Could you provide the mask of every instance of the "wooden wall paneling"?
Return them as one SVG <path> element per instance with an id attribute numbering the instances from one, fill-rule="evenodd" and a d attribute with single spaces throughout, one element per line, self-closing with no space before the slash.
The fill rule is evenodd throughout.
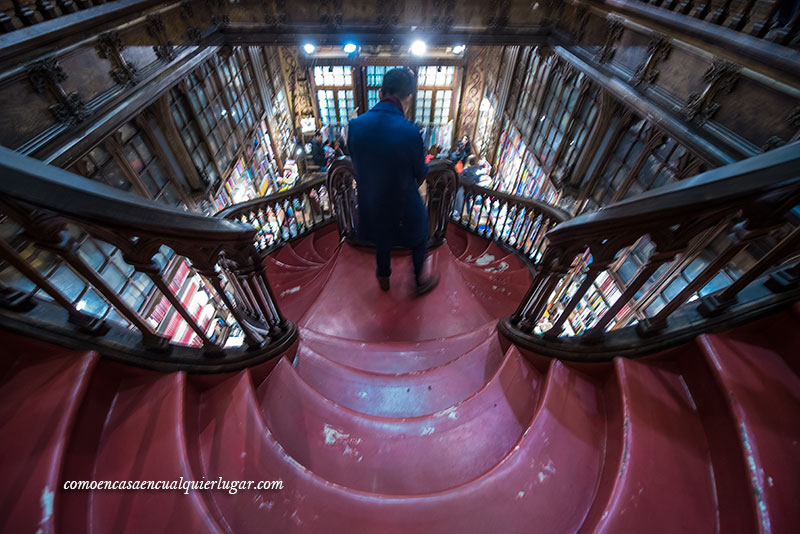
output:
<path id="1" fill-rule="evenodd" d="M 667 136 L 648 121 L 646 128 L 647 128 L 644 145 L 637 159 L 631 167 L 627 175 L 615 192 L 611 202 L 616 202 L 625 198 L 632 185 L 653 152 L 666 141 Z"/>
<path id="2" fill-rule="evenodd" d="M 579 83 L 578 96 L 571 112 L 566 126 L 560 143 L 552 159 L 553 163 L 553 171 L 547 174 L 549 179 L 557 167 L 557 162 L 564 158 L 569 147 L 577 126 L 577 120 L 580 115 L 585 104 L 592 86 L 592 82 L 586 77 L 582 77 Z M 559 190 L 563 190 L 564 185 L 563 180 L 559 184 Z M 569 175 L 565 178 L 569 181 Z M 555 179 L 550 180 L 555 183 Z M 567 174 L 570 174 L 567 169 Z"/>
<path id="3" fill-rule="evenodd" d="M 142 181 L 139 175 L 131 165 L 125 156 L 120 133 L 114 132 L 105 139 L 102 144 L 105 149 L 111 154 L 119 168 L 121 169 L 137 194 L 147 199 L 154 200 L 149 190 Z"/>
<path id="4" fill-rule="evenodd" d="M 714 122 L 741 136 L 749 142 L 763 151 L 771 138 L 776 137 L 787 143 L 798 130 L 791 125 L 790 117 L 791 111 L 800 105 L 800 91 L 785 92 L 761 84 L 748 76 L 740 76 L 733 90 L 729 93 L 722 92 L 718 93 L 715 100 L 719 107 L 713 118 Z M 775 140 L 769 145 L 774 147 Z"/>
<path id="5" fill-rule="evenodd" d="M 481 101 L 485 93 L 486 85 L 486 70 L 489 66 L 487 62 L 489 52 L 488 47 L 476 46 L 467 47 L 468 60 L 465 71 L 461 102 L 458 117 L 458 123 L 455 129 L 458 133 L 457 139 L 467 135 L 470 139 L 474 138 L 477 124 Z"/>
<path id="6" fill-rule="evenodd" d="M 216 52 L 215 41 L 210 41 L 206 47 L 194 47 L 183 51 L 179 57 L 164 68 L 156 71 L 144 71 L 142 80 L 136 87 L 123 92 L 96 110 L 92 120 L 78 128 L 63 132 L 36 147 L 32 155 L 49 163 L 62 167 L 67 167 L 118 128 L 120 124 L 124 123 L 153 102 Z"/>
<path id="7" fill-rule="evenodd" d="M 593 105 L 598 106 L 598 112 L 586 142 L 580 154 L 568 185 L 579 191 L 577 198 L 585 200 L 588 196 L 587 191 L 590 187 L 591 180 L 587 180 L 586 174 L 598 150 L 600 150 L 602 141 L 611 124 L 612 118 L 621 111 L 619 105 L 606 91 L 600 90 Z M 581 188 L 581 184 L 586 184 L 585 188 Z M 576 206 L 580 205 L 579 201 Z"/>
<path id="8" fill-rule="evenodd" d="M 603 67 L 594 64 L 578 49 L 568 49 L 560 46 L 555 48 L 560 57 L 586 74 L 600 87 L 605 89 L 628 108 L 640 115 L 648 118 L 671 137 L 685 146 L 692 146 L 696 153 L 712 166 L 730 163 L 742 157 L 735 148 L 718 137 L 708 134 L 686 120 L 686 115 L 678 113 L 633 88 Z"/>
<path id="9" fill-rule="evenodd" d="M 145 110 L 151 118 L 155 120 L 164 134 L 165 139 L 176 160 L 191 191 L 202 196 L 206 195 L 207 185 L 200 175 L 177 127 L 173 118 L 170 103 L 170 95 L 169 91 L 161 95 L 152 106 Z M 198 122 L 197 129 L 203 131 Z M 209 155 L 213 161 L 213 155 Z"/>
<path id="10" fill-rule="evenodd" d="M 176 174 L 168 156 L 149 124 L 148 120 L 152 115 L 148 108 L 134 118 L 133 121 L 147 141 L 168 178 L 175 188 L 182 201 L 191 209 L 196 209 L 196 204 L 186 188 L 192 186 Z"/>
<path id="11" fill-rule="evenodd" d="M 267 67 L 262 60 L 262 55 L 258 49 L 254 47 L 247 47 L 246 50 L 248 54 L 255 73 L 255 78 L 257 82 L 260 96 L 262 100 L 265 113 L 264 121 L 266 125 L 272 151 L 280 174 L 283 175 L 283 164 L 282 157 L 276 143 L 275 130 L 272 123 L 273 113 L 271 95 L 272 97 L 273 90 L 269 85 L 267 78 Z M 277 192 L 276 183 L 273 186 Z"/>
<path id="12" fill-rule="evenodd" d="M 620 105 L 611 107 L 610 111 L 619 118 L 613 133 L 608 142 L 602 149 L 603 151 L 598 162 L 581 191 L 578 201 L 579 204 L 583 204 L 594 196 L 595 190 L 602 174 L 611 157 L 616 150 L 620 141 L 631 125 L 638 117 L 631 111 Z M 609 120 L 613 117 L 609 116 Z"/>
<path id="13" fill-rule="evenodd" d="M 503 49 L 499 66 L 496 72 L 496 77 L 494 81 L 494 88 L 492 92 L 497 96 L 498 106 L 496 119 L 492 125 L 489 137 L 488 146 L 490 153 L 495 154 L 497 151 L 501 130 L 503 126 L 504 119 L 514 115 L 508 114 L 508 100 L 509 92 L 511 87 L 513 70 L 519 54 L 519 46 L 508 46 Z"/>
<path id="14" fill-rule="evenodd" d="M 217 160 L 215 151 L 206 131 L 202 126 L 202 122 L 197 112 L 197 111 L 191 103 L 188 87 L 185 80 L 181 80 L 175 87 L 175 90 L 179 92 L 185 97 L 188 110 L 196 125 L 208 154 L 216 172 L 217 176 L 221 178 L 225 169 L 221 169 Z M 208 185 L 212 186 L 215 184 L 210 184 Z"/>

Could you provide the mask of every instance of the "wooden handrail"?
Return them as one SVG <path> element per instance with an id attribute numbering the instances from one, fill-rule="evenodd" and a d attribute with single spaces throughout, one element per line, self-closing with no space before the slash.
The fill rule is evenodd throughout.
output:
<path id="1" fill-rule="evenodd" d="M 289 241 L 311 232 L 319 227 L 332 221 L 334 216 L 329 197 L 325 176 L 323 175 L 284 191 L 231 206 L 217 213 L 216 218 L 237 220 L 257 230 L 254 236 L 256 248 L 264 253 Z"/>
<path id="2" fill-rule="evenodd" d="M 772 6 L 763 18 L 755 21 L 753 11 L 754 1 L 737 6 L 737 10 L 716 11 L 709 17 L 703 10 L 681 11 L 686 7 L 691 7 L 691 2 L 672 1 L 659 4 L 642 0 L 580 0 L 590 5 L 594 4 L 635 21 L 645 21 L 704 43 L 718 55 L 736 54 L 739 63 L 743 61 L 757 71 L 766 71 L 770 74 L 778 73 L 780 78 L 790 84 L 796 84 L 800 70 L 800 53 L 787 46 L 796 29 L 797 19 L 790 22 L 796 27 L 780 27 L 776 16 L 778 4 L 783 0 L 771 0 Z M 708 6 L 710 2 L 700 2 L 700 6 Z M 774 30 L 773 34 L 769 35 L 770 30 Z M 744 31 L 749 28 L 749 34 Z"/>
<path id="3" fill-rule="evenodd" d="M 661 187 L 568 220 L 547 234 L 548 240 L 554 244 L 625 230 L 631 226 L 656 228 L 666 223 L 678 222 L 688 215 L 693 215 L 700 211 L 707 211 L 754 199 L 754 195 L 764 195 L 774 190 L 784 188 L 800 181 L 800 142 L 796 142 L 763 154 L 705 172 L 688 179 Z"/>
<path id="4" fill-rule="evenodd" d="M 546 215 L 557 221 L 562 222 L 571 219 L 571 215 L 566 211 L 556 206 L 537 200 L 530 198 L 522 197 L 473 184 L 469 184 L 460 178 L 458 183 L 465 188 L 478 194 L 483 194 L 490 195 L 494 198 L 510 203 L 519 203 L 527 205 L 538 212 Z"/>
<path id="5" fill-rule="evenodd" d="M 162 370 L 186 370 L 196 372 L 218 372 L 250 365 L 281 353 L 296 336 L 296 327 L 280 314 L 254 243 L 256 232 L 251 226 L 220 218 L 210 218 L 171 208 L 81 177 L 0 147 L 0 224 L 6 225 L 0 256 L 8 274 L 11 268 L 29 282 L 16 287 L 3 282 L 0 286 L 0 317 L 24 330 L 24 317 L 5 317 L 2 310 L 25 311 L 34 323 L 44 323 L 70 340 L 81 339 L 81 348 L 92 347 L 111 357 Z M 149 279 L 163 309 L 172 310 L 188 328 L 190 344 L 202 346 L 202 350 L 172 344 L 150 311 L 139 309 L 120 293 L 120 288 L 109 283 L 95 261 L 88 261 L 99 247 L 89 242 L 103 242 L 108 257 L 119 255 L 132 270 Z M 60 286 L 21 252 L 39 250 L 52 254 L 60 270 L 67 269 L 104 300 L 117 316 L 113 322 L 84 311 L 85 302 L 74 302 L 64 296 L 68 288 Z M 199 292 L 205 292 L 213 315 L 194 314 L 172 283 L 162 257 L 166 249 L 176 262 L 186 262 Z M 25 291 L 32 284 L 51 296 L 52 303 L 41 301 Z M 242 342 L 237 343 L 228 335 L 235 327 L 242 331 Z M 127 328 L 139 334 L 139 339 L 120 333 Z M 226 325 L 215 331 L 216 318 Z"/>
<path id="6" fill-rule="evenodd" d="M 527 262 L 535 264 L 540 261 L 547 245 L 544 237 L 546 233 L 557 225 L 569 219 L 570 215 L 562 209 L 537 200 L 513 195 L 471 184 L 460 179 L 451 217 L 452 221 L 472 232 L 492 240 L 516 252 Z"/>
<path id="7" fill-rule="evenodd" d="M 322 185 L 326 182 L 326 177 L 323 174 L 309 181 L 280 192 L 270 195 L 235 204 L 224 209 L 215 214 L 215 217 L 219 217 L 225 219 L 234 219 L 238 216 L 248 211 L 251 211 L 271 202 L 278 202 L 295 197 L 298 191 L 303 190 L 310 190 Z"/>
<path id="8" fill-rule="evenodd" d="M 0 147 L 0 161 L 2 161 L 3 177 L 0 181 L 0 195 L 61 215 L 110 228 L 130 229 L 135 228 L 148 234 L 179 239 L 198 239 L 201 234 L 203 239 L 214 243 L 245 242 L 252 241 L 254 230 L 249 226 L 236 222 L 199 215 L 169 207 L 85 178 L 25 156 L 4 147 Z"/>
<path id="9" fill-rule="evenodd" d="M 755 280 L 783 267 L 797 255 L 797 222 L 791 212 L 800 201 L 800 141 L 790 145 L 659 188 L 566 221 L 547 232 L 545 249 L 538 259 L 536 273 L 529 290 L 514 314 L 502 322 L 504 332 L 515 341 L 540 352 L 559 353 L 553 347 L 564 347 L 572 340 L 592 344 L 605 343 L 611 329 L 623 331 L 636 318 L 637 347 L 662 347 L 666 337 L 676 338 L 675 332 L 666 333 L 671 315 L 681 316 L 683 332 L 702 332 L 703 317 L 716 317 L 740 303 L 739 295 Z M 572 313 L 586 304 L 583 300 L 598 277 L 614 265 L 621 251 L 640 243 L 643 238 L 654 244 L 647 260 L 627 283 L 627 287 L 601 316 L 595 317 L 574 336 L 568 336 L 565 327 Z M 694 308 L 699 316 L 687 323 L 688 314 L 682 309 L 738 255 L 757 243 L 769 252 L 724 289 L 704 296 Z M 646 305 L 653 300 L 645 297 L 672 283 L 684 268 L 698 259 L 712 240 L 727 235 L 727 242 L 707 260 L 702 260 L 699 269 L 660 306 L 651 310 L 638 305 L 638 298 Z M 631 345 L 632 334 L 622 333 L 617 338 Z M 638 318 L 629 310 L 638 306 Z"/>

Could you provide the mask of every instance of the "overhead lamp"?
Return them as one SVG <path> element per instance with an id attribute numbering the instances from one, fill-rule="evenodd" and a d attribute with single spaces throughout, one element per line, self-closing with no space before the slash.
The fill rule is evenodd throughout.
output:
<path id="1" fill-rule="evenodd" d="M 352 43 L 346 43 L 343 48 L 344 52 L 348 54 L 350 54 L 354 53 L 357 49 L 357 48 L 356 44 Z"/>
<path id="2" fill-rule="evenodd" d="M 462 54 L 465 50 L 465 45 L 454 45 L 452 49 L 453 54 L 458 55 Z"/>
<path id="3" fill-rule="evenodd" d="M 420 56 L 424 55 L 427 49 L 427 46 L 425 42 L 421 40 L 417 40 L 412 43 L 410 47 L 410 51 L 413 55 Z"/>
<path id="4" fill-rule="evenodd" d="M 310 55 L 314 53 L 316 49 L 315 45 L 311 43 L 307 43 L 302 46 L 305 52 L 305 53 Z"/>

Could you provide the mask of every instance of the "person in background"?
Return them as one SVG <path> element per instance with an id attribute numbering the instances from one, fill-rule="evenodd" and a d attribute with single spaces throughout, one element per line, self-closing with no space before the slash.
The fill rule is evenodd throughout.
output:
<path id="1" fill-rule="evenodd" d="M 438 284 L 439 274 L 425 274 L 424 270 L 428 239 L 428 217 L 418 189 L 426 177 L 425 151 L 422 137 L 417 127 L 403 116 L 416 90 L 416 77 L 407 67 L 388 70 L 383 79 L 379 103 L 366 113 L 349 122 L 348 146 L 356 176 L 358 195 L 359 232 L 361 237 L 376 244 L 376 274 L 380 288 L 385 291 L 390 290 L 391 250 L 394 246 L 411 248 L 417 295 L 427 293 Z"/>
<path id="2" fill-rule="evenodd" d="M 469 139 L 469 137 L 465 135 L 461 140 L 458 145 L 456 150 L 456 154 L 455 161 L 459 161 L 463 164 L 466 163 L 467 159 L 471 154 L 471 145 Z"/>
<path id="3" fill-rule="evenodd" d="M 480 173 L 482 169 L 478 164 L 478 157 L 475 155 L 470 155 L 467 159 L 463 170 L 461 174 L 462 179 L 472 185 L 477 185 L 480 180 Z"/>
<path id="4" fill-rule="evenodd" d="M 478 159 L 476 155 L 472 155 L 467 159 L 467 163 L 460 175 L 460 182 L 465 182 L 470 185 L 477 185 L 480 180 L 480 176 L 479 172 L 482 170 L 478 163 Z M 465 196 L 464 189 L 458 188 L 454 204 L 454 211 L 457 217 L 462 213 Z"/>
<path id="5" fill-rule="evenodd" d="M 312 148 L 311 154 L 313 163 L 320 168 L 320 172 L 327 172 L 327 164 L 324 147 L 322 141 L 322 134 L 318 130 L 315 134 L 311 144 Z"/>
<path id="6" fill-rule="evenodd" d="M 349 156 L 349 153 L 346 147 L 346 142 L 343 136 L 339 135 L 336 141 L 336 148 L 335 146 L 336 153 L 336 157 Z"/>
<path id="7" fill-rule="evenodd" d="M 331 140 L 329 140 L 324 143 L 324 150 L 326 162 L 326 167 L 330 164 L 335 157 L 335 149 Z"/>

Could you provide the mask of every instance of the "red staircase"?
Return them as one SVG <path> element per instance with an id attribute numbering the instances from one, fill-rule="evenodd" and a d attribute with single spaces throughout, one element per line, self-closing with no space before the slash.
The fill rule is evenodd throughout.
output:
<path id="1" fill-rule="evenodd" d="M 424 298 L 412 299 L 410 257 L 399 252 L 394 259 L 391 292 L 383 293 L 376 285 L 372 252 L 340 244 L 334 225 L 279 249 L 265 261 L 281 310 L 300 327 L 299 344 L 284 357 L 257 368 L 233 374 L 201 377 L 143 371 L 0 332 L 5 355 L 0 362 L 0 532 L 135 533 L 143 532 L 476 533 L 787 533 L 800 531 L 800 307 L 722 334 L 701 336 L 693 343 L 640 360 L 617 359 L 611 364 L 567 364 L 521 351 L 497 335 L 496 320 L 513 312 L 531 282 L 526 265 L 496 245 L 450 225 L 446 244 L 431 253 L 432 261 L 443 277 L 439 286 Z M 75 480 L 180 480 L 281 480 L 284 489 L 225 491 L 66 490 L 63 483 Z"/>

